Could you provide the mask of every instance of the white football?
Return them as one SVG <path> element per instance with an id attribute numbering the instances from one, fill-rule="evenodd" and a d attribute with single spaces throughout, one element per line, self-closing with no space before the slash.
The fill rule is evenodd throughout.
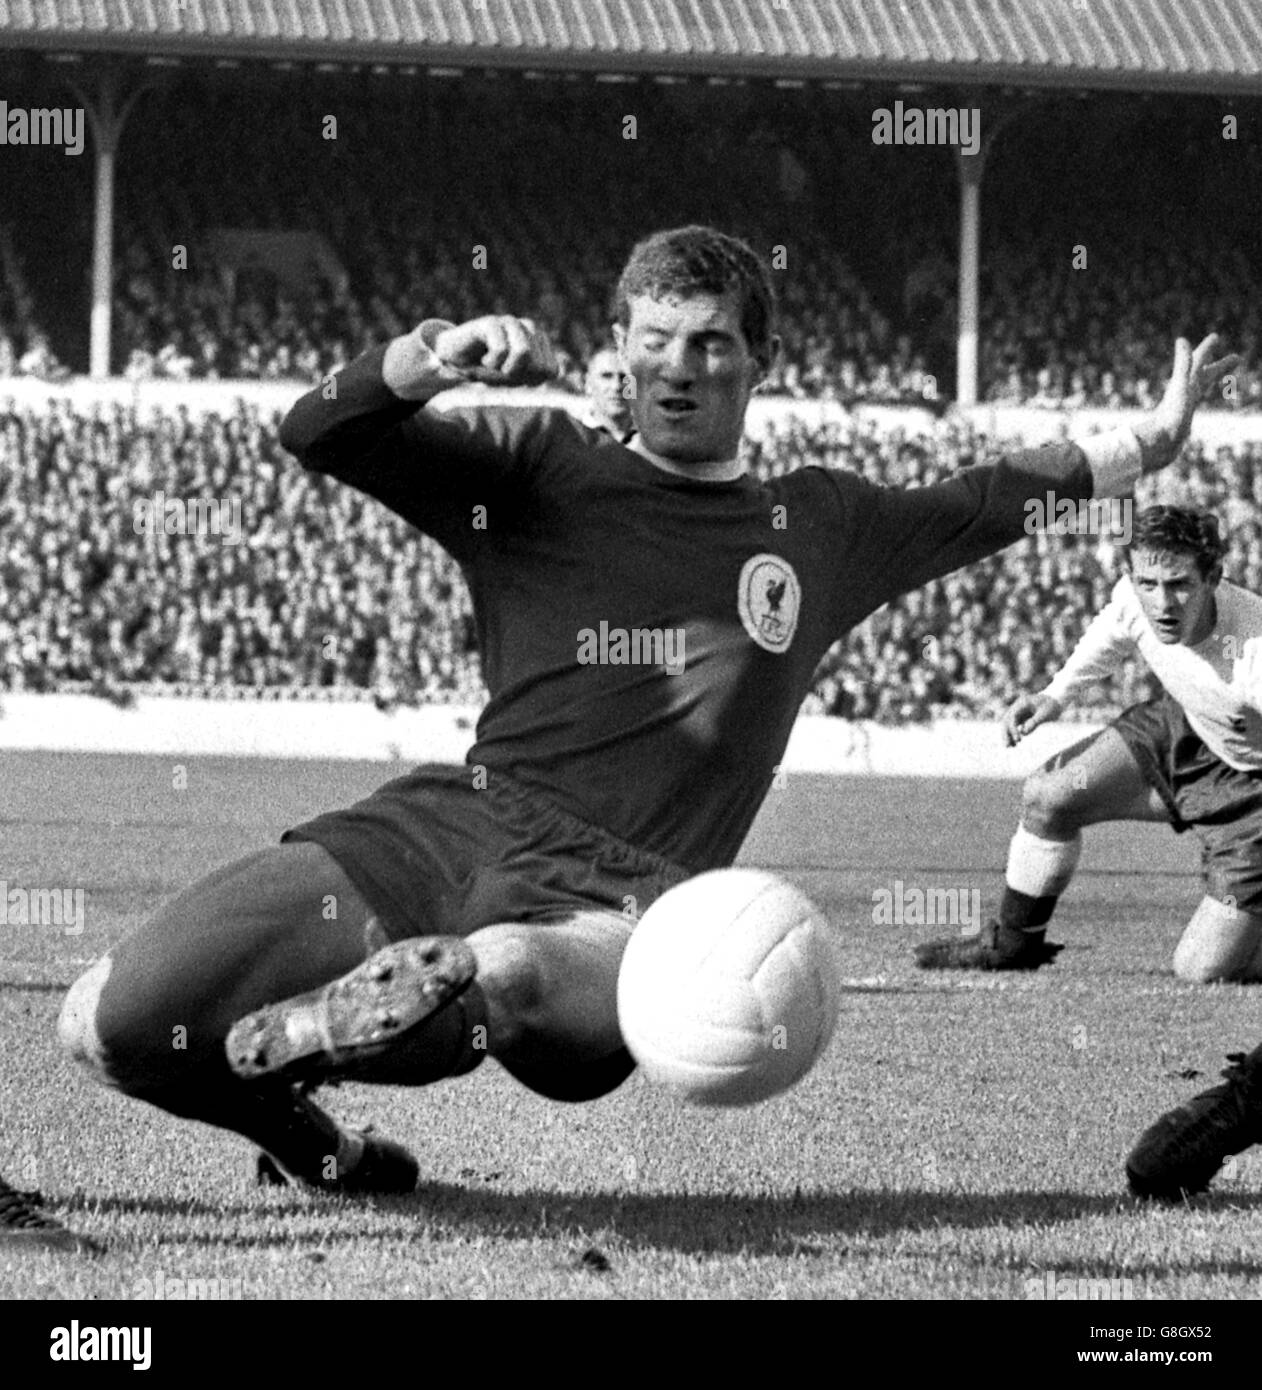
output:
<path id="1" fill-rule="evenodd" d="M 837 1021 L 842 981 L 837 937 L 822 913 L 801 890 L 770 873 L 748 869 L 724 869 L 701 874 L 668 891 L 643 914 L 627 947 L 618 978 L 618 1016 L 625 1043 L 647 1077 L 694 1105 L 746 1106 L 777 1095 L 804 1077 L 827 1045 Z"/>

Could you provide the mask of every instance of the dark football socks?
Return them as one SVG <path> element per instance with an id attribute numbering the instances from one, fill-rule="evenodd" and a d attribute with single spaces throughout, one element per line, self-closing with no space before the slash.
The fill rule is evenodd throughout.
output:
<path id="1" fill-rule="evenodd" d="M 1001 928 L 1041 939 L 1045 934 L 1045 928 L 1053 913 L 1058 900 L 1058 896 L 1033 897 L 1005 885 L 999 908 L 998 918 Z"/>
<path id="2" fill-rule="evenodd" d="M 1073 876 L 1082 848 L 1081 835 L 1074 835 L 1070 840 L 1052 840 L 1030 831 L 1019 823 L 1010 845 L 1005 875 L 1005 887 L 998 913 L 999 927 L 1007 934 L 1019 934 L 1028 940 L 1041 941 L 1058 900 Z"/>
<path id="3" fill-rule="evenodd" d="M 182 1118 L 193 1119 L 241 1134 L 273 1156 L 289 1173 L 319 1183 L 329 1171 L 348 1172 L 363 1141 L 294 1087 L 284 1082 L 245 1083 L 230 1073 L 225 1065 L 201 1069 L 178 1084 L 157 1089 L 133 1090 L 129 1093 Z"/>

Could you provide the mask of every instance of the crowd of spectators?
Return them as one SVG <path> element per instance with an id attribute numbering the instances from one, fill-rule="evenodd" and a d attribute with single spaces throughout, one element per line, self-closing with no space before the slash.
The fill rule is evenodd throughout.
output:
<path id="1" fill-rule="evenodd" d="M 138 686 L 187 693 L 293 696 L 354 695 L 381 703 L 479 702 L 484 698 L 468 593 L 458 568 L 444 552 L 370 499 L 304 471 L 278 446 L 276 419 L 240 402 L 229 415 L 145 411 L 114 403 L 77 412 L 65 399 L 39 411 L 0 402 L 0 690 L 91 690 L 121 698 Z M 899 599 L 837 645 L 822 664 L 806 711 L 888 722 L 998 715 L 1017 694 L 1042 687 L 1067 656 L 1118 575 L 1120 557 L 1105 537 L 1041 535 Z M 810 463 L 852 468 L 874 482 L 916 486 L 991 455 L 998 445 L 955 416 L 939 420 L 925 434 L 882 433 L 852 420 L 813 425 L 789 415 L 748 445 L 752 470 L 765 476 Z M 1237 446 L 1208 456 L 1193 449 L 1140 500 L 1180 500 L 1218 508 L 1228 537 L 1227 577 L 1262 591 L 1262 446 Z M 187 502 L 200 497 L 231 511 L 235 524 L 188 529 Z M 1145 677 L 1134 671 L 1099 698 L 1115 709 L 1145 695 Z"/>
<path id="2" fill-rule="evenodd" d="M 109 405 L 78 415 L 64 402 L 49 411 L 0 409 L 0 640 L 1 686 L 10 689 L 94 688 L 109 694 L 136 683 L 210 692 L 364 691 L 383 701 L 477 701 L 481 688 L 466 593 L 459 573 L 445 554 L 376 504 L 299 469 L 277 443 L 276 422 L 243 405 L 227 418 L 162 412 L 141 420 L 131 408 Z M 193 498 L 212 499 L 240 522 L 190 535 L 182 504 Z"/>
<path id="3" fill-rule="evenodd" d="M 13 244 L 11 229 L 0 223 L 0 379 L 17 376 L 31 376 L 53 381 L 64 380 L 70 373 L 53 353 L 48 336 L 40 326 L 33 296 L 22 272 L 20 259 Z"/>
<path id="4" fill-rule="evenodd" d="M 707 220 L 748 238 L 773 264 L 784 349 L 765 390 L 801 401 L 940 404 L 953 392 L 957 186 L 946 152 L 874 147 L 862 97 L 687 85 L 602 90 L 581 81 L 343 79 L 183 75 L 141 97 L 132 114 L 118 159 L 113 368 L 130 377 L 315 380 L 423 318 L 510 312 L 534 316 L 555 340 L 572 388 L 608 329 L 610 290 L 632 240 L 662 224 Z M 483 694 L 468 594 L 454 562 L 373 502 L 301 471 L 278 447 L 276 421 L 243 404 L 225 416 L 5 405 L 0 385 L 0 690 L 93 689 L 122 698 L 138 686 L 233 695 L 357 694 L 383 703 L 479 702 Z M 1014 122 L 988 158 L 983 217 L 980 365 L 984 399 L 1050 408 L 1150 406 L 1162 387 L 1173 335 L 1217 327 L 1248 358 L 1223 406 L 1262 406 L 1262 378 L 1250 364 L 1262 330 L 1262 264 L 1256 250 L 1259 150 L 1219 139 L 1220 113 L 1172 103 L 1163 135 L 1142 102 L 1123 99 L 1094 118 L 1086 106 Z M 1116 551 L 1097 537 L 1040 536 L 897 601 L 837 646 L 822 665 L 807 709 L 862 721 L 994 715 L 1059 667 L 1119 571 Z M 11 149 L 0 151 L 0 374 L 62 379 L 75 355 L 48 326 L 85 321 L 93 193 L 78 161 L 51 161 L 36 179 L 18 177 Z M 756 473 L 822 462 L 901 486 L 928 483 L 993 452 L 998 444 L 949 414 L 921 435 L 782 417 L 748 447 Z M 1195 452 L 1159 485 L 1171 495 L 1219 508 L 1231 536 L 1228 576 L 1262 591 L 1262 450 L 1242 445 L 1209 458 Z M 136 509 L 159 496 L 237 507 L 242 537 L 135 527 Z M 313 256 L 296 274 L 242 260 L 229 234 L 280 230 L 306 238 Z M 1145 693 L 1136 670 L 1099 698 L 1114 709 Z"/>
<path id="5" fill-rule="evenodd" d="M 1259 276 L 1242 248 L 1218 244 L 1204 226 L 1176 248 L 1133 228 L 1121 255 L 1108 237 L 1094 253 L 1107 262 L 1097 275 L 1072 270 L 1073 249 L 1064 238 L 1052 246 L 1047 238 L 999 247 L 988 262 L 982 311 L 981 372 L 988 401 L 1074 410 L 1084 406 L 1152 408 L 1160 397 L 1169 369 L 1171 341 L 1178 332 L 1197 337 L 1210 326 L 1246 358 L 1245 369 L 1234 375 L 1231 397 L 1211 404 L 1256 410 L 1262 403 L 1262 376 L 1254 360 L 1262 331 L 1262 300 L 1251 291 Z"/>
<path id="6" fill-rule="evenodd" d="M 577 391 L 583 364 L 607 333 L 610 291 L 631 240 L 661 224 L 707 219 L 748 237 L 772 262 L 781 304 L 783 352 L 765 389 L 772 394 L 853 402 L 937 404 L 954 393 L 957 189 L 943 151 L 898 152 L 873 146 L 862 100 L 849 95 L 776 93 L 639 86 L 614 96 L 590 83 L 525 84 L 514 78 L 347 86 L 330 77 L 252 89 L 194 78 L 142 97 L 120 151 L 114 294 L 114 369 L 130 377 L 317 380 L 368 346 L 431 316 L 459 319 L 507 310 L 545 324 L 561 351 L 567 379 Z M 1131 180 L 1157 205 L 1192 166 L 1202 178 L 1195 207 L 1144 218 L 1115 196 L 1110 163 L 1090 170 L 1086 203 L 1047 207 L 1047 186 L 1065 191 L 1083 151 L 1118 143 L 1106 118 L 1093 136 L 1075 110 L 1077 147 L 1062 154 L 1066 169 L 1029 156 L 1031 143 L 1064 144 L 1071 136 L 1048 121 L 1018 120 L 998 151 L 1020 157 L 1016 174 L 1000 160 L 989 173 L 983 223 L 980 367 L 982 399 L 1049 407 L 1148 406 L 1159 393 L 1173 334 L 1218 327 L 1250 358 L 1259 339 L 1262 269 L 1236 187 L 1249 180 L 1218 150 L 1153 148 Z M 26 288 L 5 295 L 21 261 L 42 257 L 47 218 L 14 225 L 16 254 L 0 255 L 0 378 L 10 371 L 54 377 L 63 371 Z M 216 237 L 219 229 L 302 232 L 327 251 L 298 275 L 242 266 Z M 90 187 L 61 181 L 42 196 L 71 203 L 63 220 L 81 240 L 56 249 L 62 264 L 89 264 Z M 1262 406 L 1262 375 L 1250 366 L 1238 375 L 1227 408 Z M 83 275 L 58 278 L 45 295 L 82 294 Z M 1129 149 L 1100 157 L 1135 161 Z"/>

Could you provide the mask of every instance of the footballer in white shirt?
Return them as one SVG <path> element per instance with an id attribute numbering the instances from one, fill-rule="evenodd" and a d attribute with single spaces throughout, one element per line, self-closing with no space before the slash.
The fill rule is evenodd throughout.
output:
<path id="1" fill-rule="evenodd" d="M 1004 719 L 1009 745 L 1061 714 L 1078 694 L 1117 673 L 1129 657 L 1139 655 L 1164 687 L 1162 697 L 1131 707 L 1108 727 L 1059 753 L 1024 784 L 1021 819 L 1009 850 L 1005 888 L 997 914 L 978 935 L 926 943 L 916 949 L 917 964 L 926 969 L 1031 970 L 1051 961 L 1062 947 L 1045 942 L 1047 924 L 1078 863 L 1084 826 L 1120 820 L 1168 822 L 1178 833 L 1193 828 L 1202 844 L 1205 893 L 1178 943 L 1173 962 L 1176 975 L 1194 982 L 1262 981 L 1262 598 L 1222 579 L 1223 545 L 1215 516 L 1198 509 L 1158 505 L 1139 512 L 1126 553 L 1127 572 L 1064 666 L 1044 691 L 1015 700 Z"/>

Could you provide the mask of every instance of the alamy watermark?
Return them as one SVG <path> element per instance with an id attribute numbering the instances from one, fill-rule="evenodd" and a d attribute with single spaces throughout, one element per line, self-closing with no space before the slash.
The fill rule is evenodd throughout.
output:
<path id="1" fill-rule="evenodd" d="M 598 629 L 584 628 L 577 633 L 577 660 L 579 664 L 624 665 L 642 665 L 662 667 L 668 674 L 677 675 L 684 671 L 686 630 L 682 628 L 657 629 L 612 627 L 602 619 Z"/>
<path id="2" fill-rule="evenodd" d="M 1128 545 L 1132 538 L 1134 502 L 1131 498 L 1086 500 L 1059 496 L 1050 490 L 1043 498 L 1029 498 L 1024 506 L 1026 517 L 1024 527 L 1026 534 L 1032 535 L 1045 532 L 1057 535 L 1080 535 L 1103 536 Z"/>
<path id="3" fill-rule="evenodd" d="M 160 1269 L 151 1276 L 140 1277 L 133 1283 L 132 1299 L 144 1301 L 238 1301 L 262 1296 L 262 1292 L 251 1282 L 238 1277 L 221 1277 L 197 1278 L 167 1275 Z"/>
<path id="4" fill-rule="evenodd" d="M 84 901 L 85 895 L 83 888 L 26 888 L 18 886 L 10 887 L 7 880 L 0 879 L 0 926 L 52 926 L 62 929 L 66 935 L 77 936 L 83 932 L 85 919 Z"/>
<path id="5" fill-rule="evenodd" d="M 0 145 L 60 145 L 67 156 L 79 156 L 85 148 L 85 113 L 83 108 L 36 108 L 10 107 L 7 101 L 0 99 Z"/>
<path id="6" fill-rule="evenodd" d="M 152 1363 L 152 1328 L 136 1326 L 98 1326 L 82 1324 L 76 1319 L 51 1329 L 49 1359 L 53 1361 L 118 1362 L 132 1362 L 132 1370 L 148 1370 Z"/>
<path id="7" fill-rule="evenodd" d="M 1024 1296 L 1027 1300 L 1044 1301 L 1133 1301 L 1137 1296 L 1132 1278 L 1075 1278 L 1058 1275 L 1056 1271 L 1049 1270 L 1024 1280 Z"/>
<path id="8" fill-rule="evenodd" d="M 873 891 L 873 924 L 878 925 L 920 925 L 981 926 L 981 889 L 932 887 L 927 889 L 906 886 L 902 880 L 895 880 L 891 888 L 880 888 Z"/>
<path id="9" fill-rule="evenodd" d="M 959 148 L 963 155 L 975 156 L 981 149 L 981 112 L 979 108 L 924 108 L 908 106 L 898 99 L 891 108 L 878 108 L 872 111 L 872 140 L 874 144 L 911 145 L 947 145 Z"/>
<path id="10" fill-rule="evenodd" d="M 167 496 L 164 491 L 158 491 L 150 497 L 137 498 L 133 503 L 133 530 L 140 535 L 220 535 L 227 544 L 239 544 L 243 538 L 241 498 L 197 498 L 185 499 Z"/>

